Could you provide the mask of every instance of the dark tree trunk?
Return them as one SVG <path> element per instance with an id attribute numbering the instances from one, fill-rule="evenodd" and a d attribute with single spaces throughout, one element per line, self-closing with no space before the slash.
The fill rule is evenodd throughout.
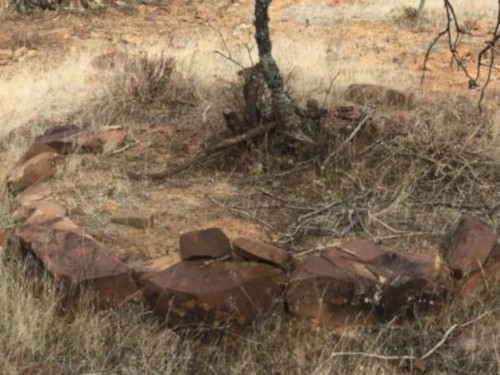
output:
<path id="1" fill-rule="evenodd" d="M 273 108 L 279 121 L 280 126 L 284 126 L 289 133 L 295 133 L 299 130 L 301 123 L 300 117 L 296 114 L 294 106 L 285 89 L 284 81 L 277 64 L 272 55 L 272 44 L 269 31 L 269 23 L 268 8 L 273 0 L 255 0 L 255 26 L 256 30 L 255 37 L 258 48 L 259 58 L 259 63 L 266 83 L 271 93 Z"/>

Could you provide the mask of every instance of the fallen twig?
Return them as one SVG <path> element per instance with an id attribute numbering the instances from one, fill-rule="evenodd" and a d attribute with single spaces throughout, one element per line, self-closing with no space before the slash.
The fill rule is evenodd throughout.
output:
<path id="1" fill-rule="evenodd" d="M 241 209 L 225 205 L 213 198 L 207 195 L 206 198 L 216 205 L 220 207 L 228 210 L 232 212 L 237 214 L 242 215 L 255 221 L 262 225 L 263 225 L 276 232 L 280 232 L 279 230 L 270 224 L 263 220 Z"/>
<path id="2" fill-rule="evenodd" d="M 487 311 L 468 322 L 461 324 L 455 324 L 450 327 L 445 333 L 439 342 L 434 345 L 431 349 L 426 352 L 423 356 L 419 357 L 412 355 L 382 355 L 373 353 L 357 352 L 332 352 L 328 358 L 319 366 L 311 373 L 313 374 L 318 373 L 322 365 L 328 361 L 336 357 L 361 357 L 370 358 L 388 361 L 413 361 L 419 359 L 424 359 L 428 358 L 438 350 L 448 339 L 451 334 L 458 328 L 464 328 L 468 326 L 473 324 L 486 316 L 491 313 L 491 311 Z"/>
<path id="3" fill-rule="evenodd" d="M 144 178 L 156 181 L 163 180 L 183 171 L 194 165 L 208 160 L 208 159 L 219 155 L 226 150 L 231 147 L 258 136 L 266 132 L 271 130 L 277 126 L 276 121 L 258 126 L 241 135 L 226 139 L 211 147 L 210 147 L 204 151 L 200 152 L 192 158 L 187 160 L 175 167 L 166 169 L 162 171 L 154 173 L 147 173 L 143 174 L 132 171 L 127 171 L 128 178 L 135 179 L 135 180 Z"/>
<path id="4" fill-rule="evenodd" d="M 338 154 L 359 132 L 363 126 L 367 123 L 371 116 L 371 112 L 370 112 L 365 114 L 365 115 L 353 131 L 349 136 L 341 145 L 331 152 L 323 162 L 320 169 L 324 170 L 334 156 Z"/>

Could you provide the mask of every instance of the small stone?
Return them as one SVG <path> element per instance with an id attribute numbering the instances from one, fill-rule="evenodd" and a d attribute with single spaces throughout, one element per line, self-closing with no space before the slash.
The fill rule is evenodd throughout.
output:
<path id="1" fill-rule="evenodd" d="M 188 260 L 200 258 L 211 258 L 213 259 L 225 257 L 230 257 L 232 253 L 231 244 L 226 235 L 218 228 L 209 228 L 209 229 L 193 231 L 182 234 L 180 238 L 180 252 L 182 260 Z"/>
<path id="2" fill-rule="evenodd" d="M 289 269 L 292 263 L 292 257 L 283 250 L 277 247 L 255 240 L 241 237 L 234 240 L 233 243 L 233 248 L 236 253 L 249 260 L 260 261 L 277 266 L 286 270 Z"/>
<path id="3" fill-rule="evenodd" d="M 427 363 L 425 359 L 419 358 L 417 358 L 413 360 L 413 364 L 412 365 L 414 370 L 419 373 L 425 373 L 427 369 Z"/>
<path id="4" fill-rule="evenodd" d="M 108 153 L 112 151 L 125 144 L 127 136 L 127 133 L 122 129 L 118 129 L 114 130 L 109 130 L 101 133 L 96 136 L 98 140 L 102 143 L 102 150 L 104 153 Z"/>
<path id="5" fill-rule="evenodd" d="M 335 248 L 343 252 L 346 256 L 350 256 L 354 259 L 359 260 L 365 262 L 370 262 L 384 255 L 386 251 L 390 250 L 390 249 L 367 239 L 355 239 L 334 247 Z"/>
<path id="6" fill-rule="evenodd" d="M 121 211 L 111 218 L 111 222 L 117 224 L 129 226 L 139 229 L 148 229 L 154 227 L 154 215 L 150 213 L 140 212 L 125 212 Z"/>
<path id="7" fill-rule="evenodd" d="M 13 51 L 9 49 L 0 49 L 0 61 L 7 61 L 12 59 L 13 55 Z"/>
<path id="8" fill-rule="evenodd" d="M 0 231 L 0 262 L 2 257 L 5 252 L 7 244 L 8 236 L 6 232 Z"/>
<path id="9" fill-rule="evenodd" d="M 479 343 L 474 332 L 473 328 L 468 328 L 460 334 L 452 339 L 450 343 L 452 348 L 456 350 L 462 354 L 470 354 L 475 352 L 479 347 Z"/>
<path id="10" fill-rule="evenodd" d="M 462 287 L 459 293 L 459 296 L 462 297 L 467 295 L 481 293 L 485 291 L 489 288 L 493 288 L 500 285 L 500 260 L 498 260 L 483 269 L 483 271 L 477 271 L 471 275 L 469 279 L 465 283 Z"/>
<path id="11" fill-rule="evenodd" d="M 452 239 L 451 244 L 446 254 L 446 258 L 451 268 L 455 270 L 458 277 L 462 277 L 472 272 L 479 270 L 486 261 L 497 241 L 498 236 L 487 224 L 471 213 L 465 213 L 462 217 L 455 233 Z"/>

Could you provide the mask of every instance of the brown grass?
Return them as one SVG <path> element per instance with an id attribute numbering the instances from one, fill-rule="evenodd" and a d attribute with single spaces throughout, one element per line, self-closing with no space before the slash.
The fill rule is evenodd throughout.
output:
<path id="1" fill-rule="evenodd" d="M 49 292 L 34 293 L 23 277 L 22 270 L 15 261 L 0 265 L 0 365 L 4 374 L 26 374 L 35 369 L 43 374 L 119 373 L 124 374 L 265 374 L 278 373 L 301 374 L 394 374 L 406 372 L 404 361 L 369 358 L 369 355 L 395 356 L 422 355 L 436 345 L 450 325 L 464 323 L 485 313 L 484 317 L 466 329 L 459 327 L 428 361 L 431 374 L 452 373 L 463 374 L 494 374 L 500 369 L 499 351 L 500 331 L 496 315 L 500 310 L 500 290 L 493 290 L 486 302 L 471 298 L 451 304 L 441 315 L 422 316 L 413 323 L 369 325 L 350 330 L 349 335 L 340 337 L 331 331 L 288 318 L 277 317 L 248 332 L 234 332 L 207 340 L 199 340 L 197 332 L 190 332 L 178 345 L 176 338 L 139 306 L 127 305 L 120 309 L 96 312 L 88 306 L 64 317 L 58 311 L 56 297 Z M 465 331 L 471 332 L 473 346 L 464 352 L 453 345 L 454 339 Z"/>
<path id="2" fill-rule="evenodd" d="M 135 58 L 114 72 L 98 72 L 91 68 L 86 54 L 71 56 L 53 69 L 40 69 L 34 64 L 12 79 L 0 80 L 0 167 L 0 183 L 3 187 L 7 173 L 34 137 L 50 125 L 69 119 L 98 128 L 111 123 L 133 127 L 134 139 L 151 147 L 114 156 L 70 155 L 53 181 L 54 191 L 78 223 L 111 238 L 129 237 L 143 253 L 132 253 L 131 261 L 175 250 L 179 232 L 215 223 L 236 234 L 251 233 L 263 239 L 281 240 L 288 250 L 298 252 L 336 243 L 350 237 L 375 238 L 404 251 L 420 251 L 427 247 L 443 245 L 462 211 L 474 211 L 498 226 L 500 212 L 488 210 L 499 201 L 500 111 L 478 115 L 473 102 L 459 98 L 444 99 L 422 98 L 417 107 L 404 115 L 399 128 L 383 131 L 381 137 L 356 138 L 335 158 L 323 176 L 311 161 L 292 164 L 285 157 L 278 170 L 265 152 L 251 145 L 225 160 L 218 160 L 157 185 L 129 181 L 124 174 L 124 165 L 147 169 L 179 161 L 174 148 L 180 144 L 180 158 L 197 148 L 207 134 L 221 129 L 219 92 L 231 84 L 236 67 L 212 54 L 212 49 L 222 49 L 217 36 L 211 36 L 190 47 L 172 52 L 184 77 L 179 75 L 166 55 L 152 53 Z M 471 296 L 461 300 L 447 301 L 442 311 L 407 322 L 368 323 L 341 336 L 332 330 L 280 315 L 245 332 L 232 332 L 203 341 L 199 332 L 191 332 L 176 346 L 171 334 L 142 306 L 129 304 L 113 310 L 99 311 L 84 305 L 71 314 L 61 314 L 57 307 L 57 298 L 50 290 L 34 291 L 16 260 L 6 259 L 0 266 L 0 368 L 4 374 L 23 374 L 35 369 L 48 374 L 91 374 L 395 374 L 405 372 L 405 363 L 368 357 L 373 354 L 384 356 L 421 355 L 437 344 L 449 327 L 488 314 L 468 328 L 458 328 L 428 361 L 429 374 L 491 374 L 500 372 L 500 289 L 492 289 L 487 296 Z M 417 75 L 394 72 L 390 67 L 382 68 L 353 64 L 357 58 L 342 52 L 342 39 L 329 50 L 326 42 L 284 40 L 276 46 L 277 57 L 286 72 L 293 70 L 297 75 L 293 88 L 300 102 L 312 97 L 322 100 L 329 77 L 342 70 L 329 102 L 336 105 L 342 96 L 342 88 L 354 81 L 395 84 L 398 89 L 415 86 Z M 109 205 L 132 209 L 148 207 L 161 211 L 157 229 L 146 234 L 109 226 Z M 353 8 L 339 11 L 346 21 L 362 7 L 367 18 L 389 18 L 391 4 L 356 2 Z M 0 230 L 12 230 L 15 225 L 10 216 L 11 199 L 2 187 L 0 194 Z M 356 125 L 331 121 L 330 151 L 343 142 Z M 206 198 L 207 194 L 278 229 L 273 231 L 236 211 L 213 206 Z M 292 238 L 299 217 L 336 201 L 342 203 L 319 215 L 312 215 Z M 475 345 L 463 351 L 452 344 L 459 334 L 469 331 Z M 200 128 L 201 113 L 212 103 L 209 121 L 210 129 Z M 484 9 L 463 0 L 460 5 L 474 16 Z M 160 133 L 147 136 L 148 125 L 162 125 Z M 260 192 L 264 189 L 287 201 L 287 204 Z M 286 16 L 304 17 L 299 6 Z M 380 108 L 377 113 L 397 117 L 390 109 Z M 234 54 L 244 62 L 247 53 L 242 48 Z M 303 212 L 285 206 L 307 207 Z M 125 251 L 121 244 L 111 250 Z M 431 16 L 438 10 L 431 4 Z"/>

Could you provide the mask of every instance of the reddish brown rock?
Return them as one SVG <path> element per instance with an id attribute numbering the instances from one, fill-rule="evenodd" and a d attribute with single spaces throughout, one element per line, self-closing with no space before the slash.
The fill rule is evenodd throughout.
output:
<path id="1" fill-rule="evenodd" d="M 466 354 L 471 354 L 475 352 L 481 348 L 480 343 L 476 335 L 477 335 L 473 328 L 469 327 L 457 336 L 452 339 L 450 343 L 451 348 L 456 351 L 460 352 L 461 355 Z"/>
<path id="2" fill-rule="evenodd" d="M 282 270 L 264 264 L 245 262 L 217 262 L 207 265 L 200 261 L 183 261 L 163 271 L 145 278 L 141 282 L 146 299 L 154 310 L 156 314 L 165 319 L 170 326 L 178 327 L 205 324 L 213 327 L 231 325 L 245 326 L 278 311 L 283 311 L 282 297 L 285 290 L 287 279 L 286 274 Z"/>
<path id="3" fill-rule="evenodd" d="M 350 311 L 353 316 L 363 309 L 375 307 L 384 318 L 391 318 L 397 315 L 409 315 L 416 309 L 428 308 L 445 295 L 449 288 L 449 274 L 438 254 L 429 254 L 409 255 L 394 251 L 364 240 L 358 240 L 327 250 L 320 256 L 309 257 L 295 269 L 291 276 L 287 297 L 287 302 L 290 310 L 295 316 L 313 318 L 324 322 L 335 318 L 337 314 L 345 314 Z"/>
<path id="4" fill-rule="evenodd" d="M 44 183 L 39 183 L 28 188 L 18 195 L 16 199 L 17 203 L 22 207 L 26 208 L 30 208 L 34 203 L 42 200 L 51 196 L 52 192 L 49 186 Z"/>
<path id="5" fill-rule="evenodd" d="M 346 99 L 362 105 L 382 104 L 400 107 L 410 107 L 414 105 L 415 99 L 414 93 L 397 90 L 378 85 L 368 84 L 351 84 L 347 89 L 345 93 Z"/>
<path id="6" fill-rule="evenodd" d="M 478 271 L 473 274 L 462 287 L 458 295 L 461 297 L 471 294 L 481 293 L 485 291 L 489 288 L 495 287 L 500 285 L 500 260 L 498 260 L 486 267 L 482 271 Z"/>
<path id="7" fill-rule="evenodd" d="M 58 151 L 54 148 L 44 143 L 39 142 L 35 142 L 17 163 L 18 166 L 23 164 L 34 157 L 44 153 L 58 153 Z"/>
<path id="8" fill-rule="evenodd" d="M 344 253 L 345 256 L 350 256 L 354 259 L 364 262 L 369 262 L 374 260 L 384 255 L 386 251 L 389 251 L 390 249 L 384 246 L 367 239 L 355 239 L 333 247 L 333 249 L 337 249 Z"/>
<path id="9" fill-rule="evenodd" d="M 194 231 L 182 234 L 180 238 L 180 253 L 183 260 L 188 260 L 200 258 L 211 258 L 213 259 L 231 256 L 232 252 L 230 241 L 224 233 L 218 228 L 209 228 L 209 229 Z"/>
<path id="10" fill-rule="evenodd" d="M 355 316 L 358 310 L 368 306 L 374 300 L 378 300 L 377 293 L 377 277 L 357 261 L 344 257 L 337 251 L 328 251 L 321 256 L 311 256 L 298 265 L 290 277 L 289 287 L 287 291 L 286 300 L 289 309 L 292 314 L 298 317 L 315 319 L 326 325 L 328 321 L 334 319 L 337 314 L 345 315 L 346 311 Z"/>
<path id="11" fill-rule="evenodd" d="M 2 257 L 5 252 L 7 243 L 8 237 L 7 233 L 0 231 L 0 262 Z"/>
<path id="12" fill-rule="evenodd" d="M 9 186 L 13 191 L 17 192 L 22 190 L 45 178 L 52 176 L 55 173 L 57 164 L 60 159 L 59 153 L 52 151 L 48 152 L 43 152 L 32 157 L 16 167 L 11 173 L 8 179 Z"/>
<path id="13" fill-rule="evenodd" d="M 74 298 L 81 292 L 91 292 L 99 303 L 108 304 L 117 304 L 135 292 L 135 287 L 129 275 L 127 267 L 113 255 L 106 252 L 102 245 L 89 236 L 68 219 L 64 219 L 50 225 L 40 226 L 23 226 L 16 232 L 20 241 L 22 254 L 33 254 L 62 288 L 68 298 Z"/>
<path id="14" fill-rule="evenodd" d="M 368 268 L 377 274 L 382 286 L 382 292 L 378 308 L 383 317 L 390 319 L 396 315 L 408 317 L 412 317 L 416 311 L 426 310 L 435 305 L 444 298 L 452 287 L 450 273 L 438 253 L 433 251 L 426 253 L 411 255 L 393 251 L 387 253 L 382 257 L 372 262 Z"/>
<path id="15" fill-rule="evenodd" d="M 483 265 L 493 249 L 499 236 L 487 224 L 471 213 L 465 213 L 462 217 L 446 254 L 446 259 L 449 264 L 456 272 L 457 276 L 461 277 L 477 270 Z"/>
<path id="16" fill-rule="evenodd" d="M 130 226 L 139 229 L 146 229 L 154 227 L 154 217 L 151 213 L 137 212 L 129 212 L 121 211 L 111 218 L 111 222 L 117 224 Z"/>
<path id="17" fill-rule="evenodd" d="M 97 139 L 102 143 L 102 152 L 106 153 L 110 152 L 125 144 L 127 136 L 127 134 L 125 130 L 121 128 L 112 128 L 101 133 L 96 135 Z"/>
<path id="18" fill-rule="evenodd" d="M 290 268 L 292 264 L 292 260 L 291 256 L 281 249 L 277 247 L 255 240 L 241 237 L 234 240 L 233 243 L 233 249 L 236 253 L 249 260 L 260 261 L 277 266 L 286 270 Z"/>
<path id="19" fill-rule="evenodd" d="M 169 268 L 182 261 L 179 253 L 175 252 L 164 256 L 152 259 L 151 259 L 140 265 L 133 270 L 135 277 L 142 278 L 148 275 L 163 271 Z"/>
<path id="20" fill-rule="evenodd" d="M 65 216 L 66 212 L 65 208 L 61 205 L 51 198 L 46 198 L 44 199 L 33 203 L 28 206 L 29 213 L 30 212 L 25 224 L 28 225 L 36 226 L 56 221 L 61 219 Z"/>
<path id="21" fill-rule="evenodd" d="M 52 147 L 61 153 L 66 154 L 77 151 L 94 152 L 100 148 L 100 143 L 97 137 L 89 134 L 80 128 L 74 125 L 62 125 L 64 126 L 59 126 L 49 129 L 41 136 L 36 139 L 37 142 L 44 143 Z"/>

